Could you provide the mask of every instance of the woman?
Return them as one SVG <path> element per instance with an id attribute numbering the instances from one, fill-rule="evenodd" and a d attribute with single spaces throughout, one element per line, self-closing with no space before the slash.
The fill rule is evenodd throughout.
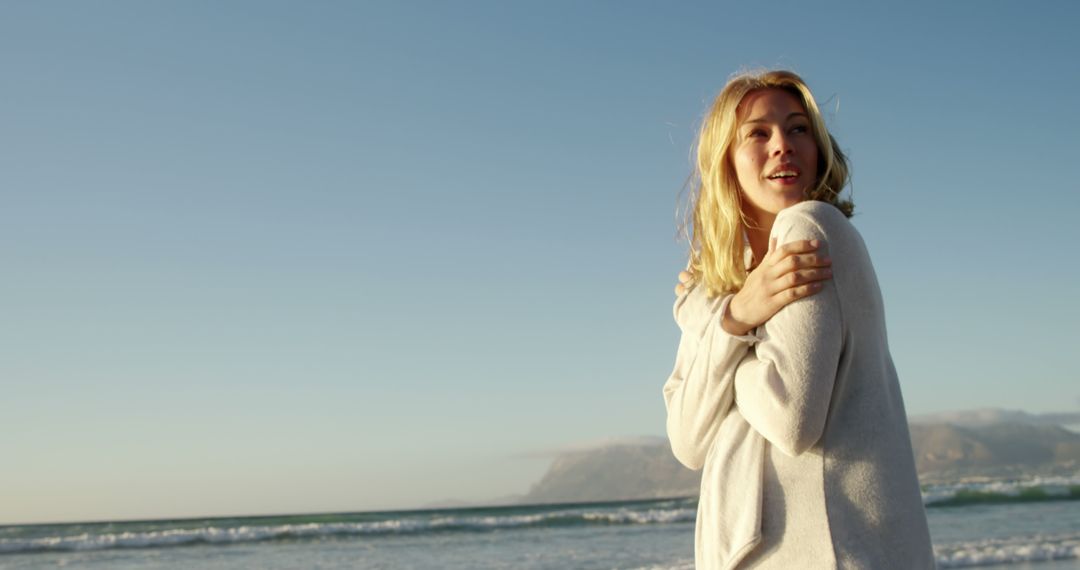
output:
<path id="1" fill-rule="evenodd" d="M 690 469 L 703 469 L 695 541 L 696 568 L 933 568 L 935 563 L 916 474 L 903 400 L 887 344 L 882 297 L 864 242 L 849 221 L 854 205 L 838 197 L 848 178 L 847 161 L 826 128 L 810 89 L 792 72 L 774 71 L 736 76 L 723 88 L 702 124 L 698 141 L 689 272 L 681 273 L 674 313 L 682 333 L 674 370 L 664 387 L 668 434 L 675 457 Z"/>

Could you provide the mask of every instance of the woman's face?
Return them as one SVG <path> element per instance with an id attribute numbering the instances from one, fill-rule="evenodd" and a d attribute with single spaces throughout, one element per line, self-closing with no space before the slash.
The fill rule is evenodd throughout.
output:
<path id="1" fill-rule="evenodd" d="M 743 198 L 744 213 L 756 220 L 775 215 L 781 210 L 804 200 L 804 191 L 817 181 L 818 148 L 811 131 L 809 119 L 803 106 L 795 96 L 781 89 L 765 89 L 749 93 L 744 97 L 737 111 L 737 128 L 736 139 L 732 147 L 732 160 Z"/>

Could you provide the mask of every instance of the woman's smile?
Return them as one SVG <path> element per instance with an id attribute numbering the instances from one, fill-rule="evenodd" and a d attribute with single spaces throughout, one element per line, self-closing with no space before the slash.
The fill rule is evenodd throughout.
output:
<path id="1" fill-rule="evenodd" d="M 793 163 L 785 163 L 774 169 L 772 173 L 765 177 L 768 180 L 774 182 L 782 186 L 789 186 L 799 184 L 801 176 L 801 169 Z"/>

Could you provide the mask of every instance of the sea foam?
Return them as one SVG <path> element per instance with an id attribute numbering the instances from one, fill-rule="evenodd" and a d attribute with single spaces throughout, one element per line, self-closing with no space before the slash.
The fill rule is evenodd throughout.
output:
<path id="1" fill-rule="evenodd" d="M 1080 474 L 1069 477 L 1035 477 L 1019 480 L 977 481 L 965 481 L 949 484 L 930 485 L 922 491 L 923 501 L 926 506 L 943 506 L 961 504 L 968 504 L 1080 499 Z"/>
<path id="2" fill-rule="evenodd" d="M 1075 559 L 1080 558 L 1080 533 L 1073 534 L 1043 535 L 989 539 L 935 546 L 935 554 L 939 568 L 954 568 L 984 566 L 1011 563 L 1034 562 Z"/>
<path id="3" fill-rule="evenodd" d="M 617 525 L 665 524 L 695 521 L 696 509 L 685 502 L 667 508 L 577 508 L 524 514 L 407 516 L 379 521 L 359 522 L 313 522 L 298 524 L 219 526 L 119 532 L 104 532 L 0 539 L 0 554 L 31 552 L 53 552 L 137 548 L 157 548 L 204 544 L 229 544 L 344 536 L 365 536 L 414 535 L 427 533 L 484 532 L 518 528 Z"/>

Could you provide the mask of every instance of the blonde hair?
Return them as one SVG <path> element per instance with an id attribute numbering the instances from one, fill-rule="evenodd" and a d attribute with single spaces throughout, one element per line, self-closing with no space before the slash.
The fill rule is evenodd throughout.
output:
<path id="1" fill-rule="evenodd" d="M 848 181 L 849 171 L 847 159 L 826 127 L 822 115 L 808 86 L 798 75 L 789 70 L 741 72 L 729 80 L 716 98 L 702 122 L 696 146 L 696 165 L 688 183 L 693 191 L 682 227 L 684 235 L 687 225 L 691 226 L 689 267 L 693 272 L 700 286 L 706 286 L 709 297 L 738 291 L 744 285 L 747 275 L 744 258 L 744 224 L 749 225 L 741 209 L 741 193 L 730 155 L 737 131 L 737 110 L 746 95 L 764 89 L 780 89 L 793 95 L 805 107 L 813 136 L 818 148 L 818 180 L 805 193 L 805 199 L 827 202 L 837 207 L 848 217 L 852 217 L 854 206 L 852 201 L 839 199 L 839 193 Z"/>

